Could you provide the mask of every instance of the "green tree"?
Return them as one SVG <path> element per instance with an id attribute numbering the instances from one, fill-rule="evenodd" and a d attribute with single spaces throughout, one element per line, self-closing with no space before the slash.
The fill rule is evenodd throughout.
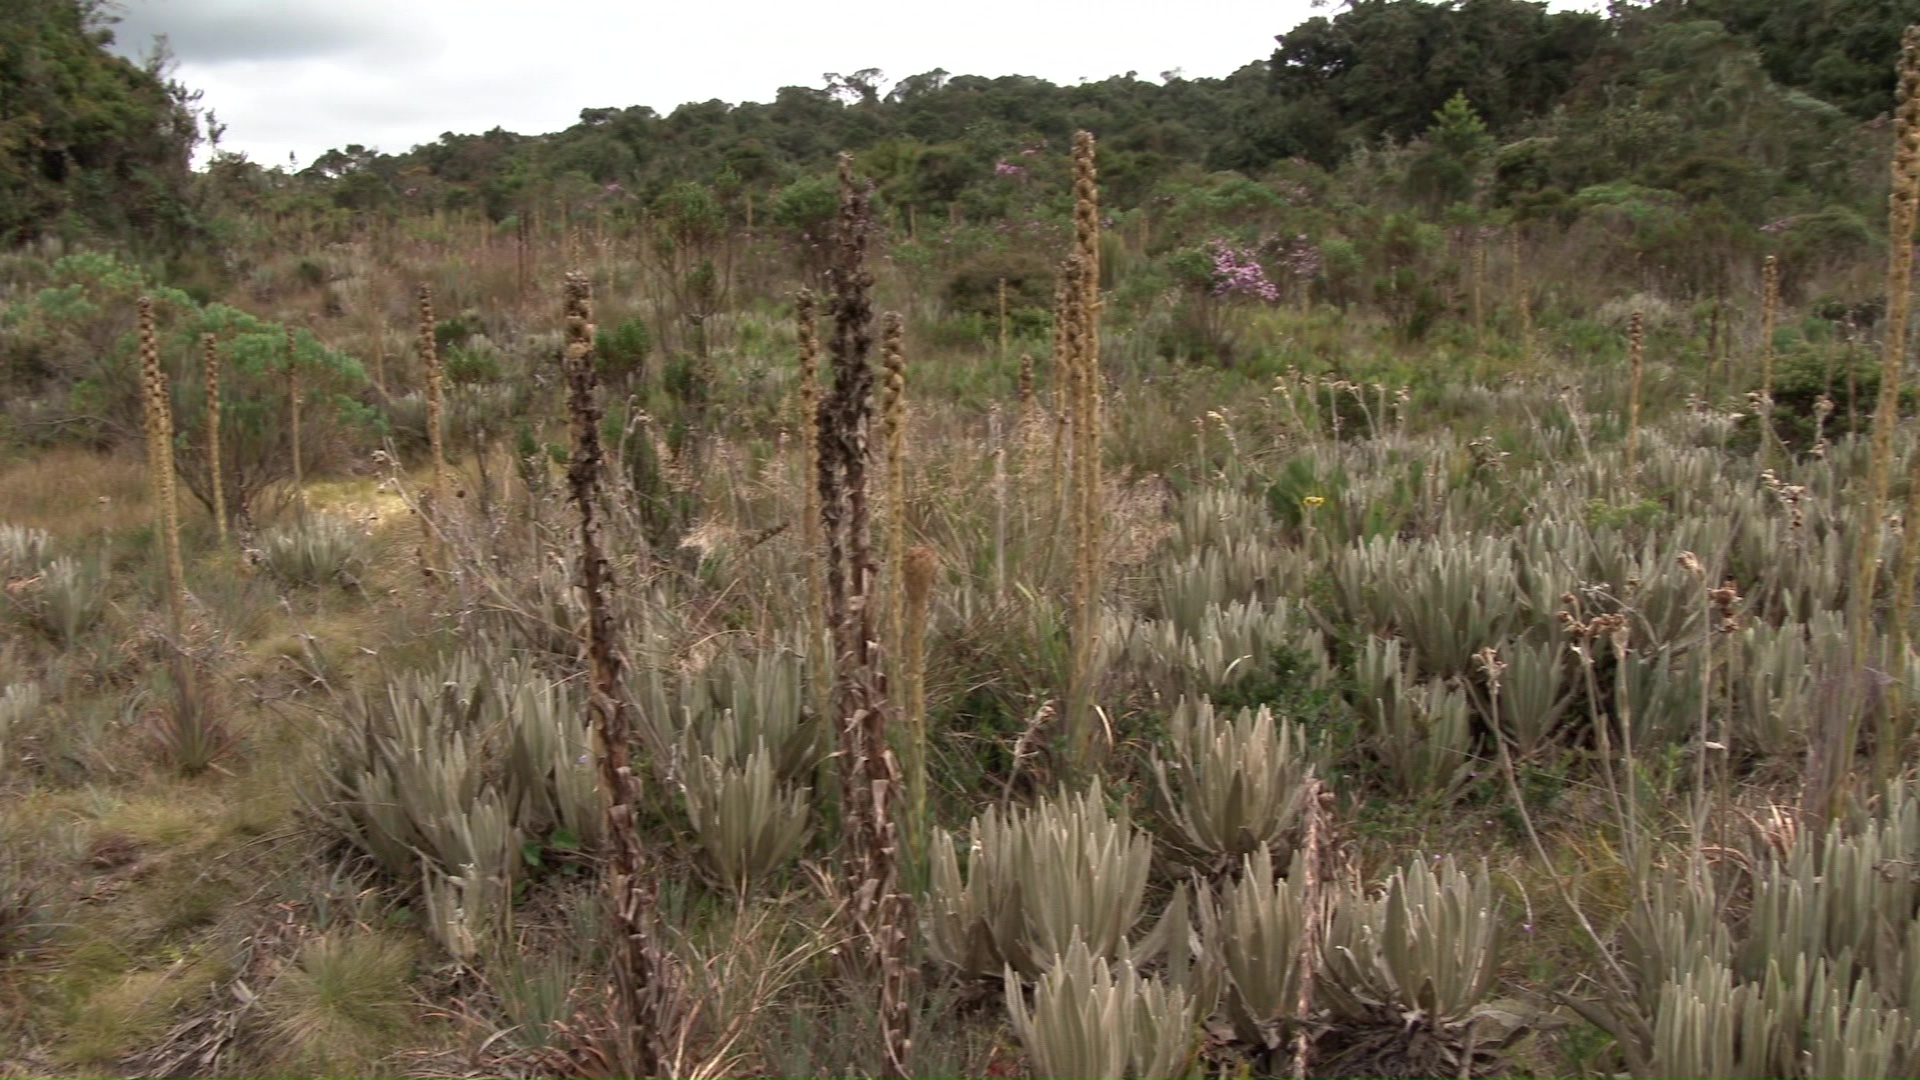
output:
<path id="1" fill-rule="evenodd" d="M 1433 116 L 1433 122 L 1425 134 L 1425 146 L 1409 165 L 1407 190 L 1414 199 L 1435 210 L 1472 199 L 1476 181 L 1494 146 L 1494 140 L 1483 121 L 1463 92 L 1456 92 Z"/>

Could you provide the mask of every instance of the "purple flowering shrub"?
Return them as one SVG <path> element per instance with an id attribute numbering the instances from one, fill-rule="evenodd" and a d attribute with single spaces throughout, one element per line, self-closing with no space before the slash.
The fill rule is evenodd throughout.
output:
<path id="1" fill-rule="evenodd" d="M 1216 298 L 1247 298 L 1270 303 L 1279 300 L 1279 289 L 1269 278 L 1264 267 L 1251 250 L 1233 245 L 1223 240 L 1213 240 L 1206 247 L 1212 261 L 1210 294 Z"/>

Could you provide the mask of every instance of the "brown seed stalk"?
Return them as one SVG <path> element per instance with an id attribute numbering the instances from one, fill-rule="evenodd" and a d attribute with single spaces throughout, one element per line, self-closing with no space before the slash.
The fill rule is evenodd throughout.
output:
<path id="1" fill-rule="evenodd" d="M 433 483 L 437 495 L 443 483 L 446 467 L 443 428 L 443 366 L 437 350 L 436 321 L 430 285 L 421 283 L 418 293 L 419 316 L 418 345 L 426 383 L 428 435 L 433 469 Z"/>
<path id="2" fill-rule="evenodd" d="M 221 432 L 222 409 L 219 354 L 215 335 L 208 333 L 203 335 L 204 367 L 204 387 L 206 399 L 207 451 L 212 506 L 218 542 L 222 550 L 226 546 L 228 531 L 227 515 L 224 492 L 224 477 Z"/>
<path id="3" fill-rule="evenodd" d="M 1100 226 L 1094 136 L 1081 130 L 1074 138 L 1075 242 L 1067 273 L 1069 312 L 1066 329 L 1067 353 L 1072 365 L 1074 454 L 1073 471 L 1076 569 L 1073 597 L 1074 628 L 1068 717 L 1069 759 L 1078 770 L 1090 767 L 1095 753 L 1093 722 L 1093 668 L 1097 656 L 1102 559 L 1102 380 L 1099 363 Z"/>
<path id="4" fill-rule="evenodd" d="M 1626 464 L 1630 475 L 1636 466 L 1640 429 L 1641 393 L 1644 373 L 1644 321 L 1642 313 L 1637 310 L 1631 313 L 1629 324 L 1630 395 L 1629 400 L 1629 421 L 1626 450 Z"/>
<path id="5" fill-rule="evenodd" d="M 850 155 L 842 154 L 839 162 L 840 203 L 829 279 L 834 330 L 828 346 L 834 382 L 819 411 L 821 509 L 828 563 L 827 590 L 829 621 L 836 650 L 834 703 L 840 731 L 844 829 L 847 846 L 843 883 L 848 935 L 857 946 L 847 954 L 856 975 L 878 976 L 880 1025 L 886 1044 L 885 1076 L 905 1077 L 911 1030 L 908 948 L 912 919 L 910 901 L 898 886 L 899 843 L 891 802 L 899 786 L 899 768 L 889 747 L 886 728 L 890 710 L 873 625 L 872 598 L 875 569 L 872 556 L 868 480 L 873 394 L 871 276 L 864 263 L 872 223 L 870 185 L 855 179 Z"/>
<path id="6" fill-rule="evenodd" d="M 568 472 L 570 495 L 580 518 L 580 550 L 577 579 L 587 610 L 587 652 L 591 669 L 589 711 L 599 783 L 605 800 L 611 849 L 606 874 L 612 929 L 614 981 L 620 1075 L 659 1076 L 669 1018 L 676 1004 L 674 973 L 658 932 L 654 881 L 638 831 L 639 784 L 630 759 L 635 707 L 627 696 L 621 676 L 623 664 L 611 602 L 614 579 L 603 549 L 597 517 L 604 461 L 599 427 L 602 413 L 593 354 L 594 331 L 590 284 L 582 275 L 569 274 L 565 284 L 563 364 L 574 445 Z"/>
<path id="7" fill-rule="evenodd" d="M 1860 519 L 1860 543 L 1849 601 L 1849 626 L 1854 670 L 1867 664 L 1891 467 L 1901 378 L 1907 344 L 1913 267 L 1913 236 L 1920 209 L 1920 26 L 1909 26 L 1903 35 L 1899 69 L 1889 208 L 1890 255 L 1887 273 L 1887 308 L 1880 380 L 1872 429 L 1867 501 Z M 1817 813 L 1838 811 L 1846 774 L 1853 762 L 1859 735 L 1860 710 L 1850 701 L 1839 743 L 1816 751 L 1827 755 L 1814 772 L 1826 798 L 1814 800 Z M 1896 610 L 1892 617 L 1904 621 L 1909 612 Z M 1850 678 L 1848 686 L 1856 686 L 1860 680 Z"/>
<path id="8" fill-rule="evenodd" d="M 887 648 L 904 652 L 905 626 L 903 564 L 906 542 L 906 476 L 904 452 L 906 382 L 903 343 L 903 322 L 899 313 L 887 312 L 882 319 L 882 367 L 881 408 L 887 491 L 887 520 L 886 565 L 888 625 Z"/>
<path id="9" fill-rule="evenodd" d="M 184 565 L 181 551 L 174 470 L 173 427 L 169 386 L 161 364 L 152 298 L 143 296 L 138 299 L 139 321 L 139 351 L 141 360 L 151 488 L 156 506 L 156 525 L 161 533 L 168 583 L 168 600 L 172 631 L 176 636 L 184 631 L 186 622 Z"/>
<path id="10" fill-rule="evenodd" d="M 301 436 L 301 409 L 303 401 L 294 328 L 289 324 L 285 329 L 285 368 L 287 377 L 290 413 L 290 432 L 293 484 L 296 509 L 304 520 L 307 508 L 307 498 L 304 486 L 303 460 Z"/>
<path id="11" fill-rule="evenodd" d="M 804 288 L 795 296 L 800 369 L 799 404 L 803 464 L 801 479 L 804 502 L 802 531 L 808 591 L 808 640 L 807 655 L 815 693 L 815 707 L 819 715 L 825 715 L 830 701 L 834 649 L 827 641 L 827 601 L 820 561 L 824 555 L 821 509 L 819 427 L 820 395 L 819 344 L 815 326 L 815 296 Z"/>
<path id="12" fill-rule="evenodd" d="M 924 863 L 927 849 L 926 838 L 931 822 L 928 807 L 926 694 L 926 644 L 931 598 L 938 567 L 936 554 L 929 547 L 917 546 L 906 552 L 904 563 L 907 637 L 904 644 L 905 708 L 908 731 L 908 757 L 905 780 L 909 803 L 909 842 L 917 863 Z"/>
<path id="13" fill-rule="evenodd" d="M 1762 445 L 1767 449 L 1778 439 L 1773 424 L 1772 392 L 1774 381 L 1775 349 L 1775 333 L 1780 300 L 1780 273 L 1777 257 L 1768 254 L 1763 262 L 1762 275 L 1761 343 L 1762 347 L 1762 382 L 1759 401 Z"/>

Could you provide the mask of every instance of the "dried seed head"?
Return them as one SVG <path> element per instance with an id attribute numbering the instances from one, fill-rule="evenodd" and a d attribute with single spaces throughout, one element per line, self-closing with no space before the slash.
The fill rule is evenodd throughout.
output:
<path id="1" fill-rule="evenodd" d="M 1474 658 L 1479 667 L 1485 672 L 1492 692 L 1497 695 L 1501 684 L 1502 676 L 1508 665 L 1501 659 L 1497 649 L 1492 646 L 1486 646 L 1476 652 Z"/>
<path id="2" fill-rule="evenodd" d="M 903 568 L 908 606 L 919 612 L 926 612 L 938 569 L 938 560 L 934 550 L 925 546 L 915 546 L 906 552 Z"/>

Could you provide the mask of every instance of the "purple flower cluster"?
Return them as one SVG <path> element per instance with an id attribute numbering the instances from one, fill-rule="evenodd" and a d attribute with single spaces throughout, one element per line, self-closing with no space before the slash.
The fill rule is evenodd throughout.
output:
<path id="1" fill-rule="evenodd" d="M 1001 177 L 1019 178 L 1025 176 L 1027 171 L 1025 167 L 1000 160 L 995 167 L 995 175 Z"/>
<path id="2" fill-rule="evenodd" d="M 1214 240 L 1207 245 L 1213 259 L 1211 295 L 1221 298 L 1243 296 L 1273 303 L 1279 299 L 1279 290 L 1268 277 L 1264 268 L 1251 251 L 1233 246 L 1222 240 Z"/>

